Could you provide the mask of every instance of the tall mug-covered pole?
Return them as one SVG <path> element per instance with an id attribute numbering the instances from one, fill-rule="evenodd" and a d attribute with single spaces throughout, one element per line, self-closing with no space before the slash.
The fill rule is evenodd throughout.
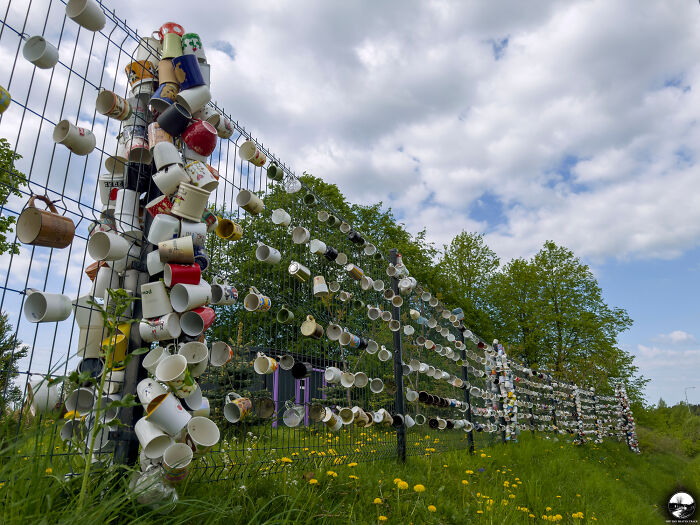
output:
<path id="1" fill-rule="evenodd" d="M 393 338 L 394 350 L 393 354 L 394 360 L 394 370 L 396 387 L 395 402 L 395 413 L 404 415 L 405 409 L 404 399 L 403 374 L 402 358 L 401 335 L 401 330 L 393 332 Z M 400 461 L 406 461 L 406 437 L 405 426 L 402 425 L 397 428 L 397 456 Z M 400 321 L 401 306 L 392 306 L 392 319 Z M 398 249 L 391 249 L 389 258 L 391 264 L 397 265 Z M 391 284 L 394 294 L 399 295 L 398 278 L 394 275 L 391 279 Z"/>
<path id="2" fill-rule="evenodd" d="M 143 415 L 143 407 L 139 402 L 136 406 L 120 408 L 119 420 L 132 432 L 117 431 L 119 437 L 116 441 L 114 456 L 114 464 L 136 465 L 139 459 L 139 442 L 133 431 L 136 423 Z M 124 380 L 123 393 L 136 395 L 138 383 L 148 375 L 147 371 L 142 365 L 143 355 L 132 356 L 126 366 Z M 131 329 L 128 350 L 130 352 L 142 346 L 139 330 Z M 146 271 L 146 249 L 147 243 L 143 240 L 140 255 L 140 259 L 133 267 L 141 272 Z M 139 320 L 142 316 L 141 300 L 136 300 L 133 305 L 133 318 Z M 144 213 L 144 239 L 150 229 L 152 218 L 148 213 Z M 141 182 L 141 178 L 150 177 L 149 173 L 142 173 L 146 170 L 139 169 L 139 180 L 137 184 Z M 138 285 L 136 294 L 140 296 L 140 289 Z"/>
<path id="3" fill-rule="evenodd" d="M 466 352 L 466 348 L 463 348 L 461 353 L 462 361 L 462 368 L 463 380 L 468 384 L 468 370 Z M 468 422 L 472 422 L 472 413 L 470 397 L 470 388 L 465 388 L 465 401 L 468 407 L 466 413 Z M 468 441 L 469 453 L 473 454 L 475 450 L 474 439 L 473 434 L 474 430 L 473 429 L 468 432 Z M 464 343 L 464 336 L 463 331 L 464 327 L 461 327 L 457 332 L 457 339 L 463 343 Z"/>

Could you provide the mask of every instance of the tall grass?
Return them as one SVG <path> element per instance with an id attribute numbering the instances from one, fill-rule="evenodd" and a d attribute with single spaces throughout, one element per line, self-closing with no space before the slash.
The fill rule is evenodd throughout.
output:
<path id="1" fill-rule="evenodd" d="M 175 524 L 244 523 L 380 523 L 380 517 L 386 517 L 386 523 L 531 523 L 557 520 L 561 523 L 648 524 L 665 522 L 664 508 L 670 491 L 680 485 L 698 493 L 700 463 L 671 451 L 654 451 L 636 455 L 629 452 L 624 444 L 608 441 L 601 445 L 572 446 L 566 438 L 559 440 L 526 434 L 518 444 L 497 445 L 477 451 L 472 457 L 464 450 L 411 458 L 404 464 L 388 461 L 334 466 L 323 458 L 299 470 L 292 465 L 279 474 L 207 483 L 186 483 L 178 487 L 179 499 L 176 505 L 159 510 L 142 506 L 129 496 L 128 481 L 132 472 L 124 468 L 100 469 L 91 477 L 83 510 L 77 506 L 82 478 L 67 479 L 54 473 L 46 458 L 24 459 L 20 453 L 23 442 L 2 444 L 0 471 L 0 523 L 45 523 L 171 523 Z M 425 492 L 413 491 L 417 484 L 424 485 Z"/>

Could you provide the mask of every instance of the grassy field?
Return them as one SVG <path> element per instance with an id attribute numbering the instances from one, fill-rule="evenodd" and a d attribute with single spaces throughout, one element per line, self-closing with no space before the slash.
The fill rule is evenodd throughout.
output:
<path id="1" fill-rule="evenodd" d="M 555 522 L 561 523 L 642 524 L 665 523 L 664 507 L 669 493 L 680 485 L 697 493 L 700 479 L 700 458 L 691 459 L 676 452 L 668 443 L 656 441 L 653 433 L 639 429 L 643 454 L 634 456 L 624 445 L 607 440 L 603 445 L 572 446 L 566 438 L 558 440 L 524 434 L 518 444 L 497 445 L 479 450 L 472 457 L 464 450 L 409 458 L 405 465 L 389 460 L 372 463 L 333 465 L 329 458 L 320 458 L 314 463 L 305 462 L 305 469 L 294 468 L 294 462 L 280 474 L 212 483 L 191 483 L 179 487 L 179 502 L 173 507 L 157 511 L 141 506 L 128 496 L 125 477 L 118 472 L 102 473 L 91 482 L 89 498 L 81 510 L 77 506 L 80 478 L 67 482 L 40 461 L 26 460 L 16 453 L 0 465 L 0 523 L 197 523 L 254 523 L 492 523 L 497 524 Z"/>

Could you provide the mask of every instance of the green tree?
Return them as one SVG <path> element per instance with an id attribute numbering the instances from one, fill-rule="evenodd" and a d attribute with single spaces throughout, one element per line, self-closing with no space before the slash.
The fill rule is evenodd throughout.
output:
<path id="1" fill-rule="evenodd" d="M 534 264 L 521 258 L 510 261 L 498 272 L 494 274 L 488 287 L 489 310 L 495 326 L 495 331 L 499 339 L 508 342 L 510 355 L 522 360 L 528 365 L 537 362 L 541 337 L 537 306 L 537 301 L 539 290 L 537 272 Z"/>
<path id="2" fill-rule="evenodd" d="M 0 314 L 0 406 L 4 411 L 10 403 L 15 404 L 20 402 L 22 398 L 22 391 L 13 381 L 18 374 L 18 362 L 27 355 L 27 347 L 23 345 L 17 338 L 13 328 L 7 318 L 7 314 Z"/>
<path id="3" fill-rule="evenodd" d="M 0 211 L 5 205 L 10 195 L 15 195 L 21 198 L 22 194 L 19 188 L 26 185 L 26 176 L 15 168 L 15 162 L 22 158 L 19 154 L 15 153 L 9 143 L 5 138 L 0 138 Z M 19 247 L 16 243 L 8 242 L 6 234 L 16 222 L 16 217 L 2 214 L 0 217 L 0 254 L 8 252 L 16 254 L 19 254 Z"/>

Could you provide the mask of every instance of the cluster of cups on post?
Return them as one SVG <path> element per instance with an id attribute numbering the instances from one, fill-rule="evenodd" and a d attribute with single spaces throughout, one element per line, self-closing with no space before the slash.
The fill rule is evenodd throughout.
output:
<path id="1" fill-rule="evenodd" d="M 203 334 L 216 318 L 211 305 L 231 304 L 237 300 L 237 290 L 224 282 L 207 283 L 201 276 L 210 263 L 204 247 L 206 236 L 220 228 L 217 219 L 207 208 L 209 195 L 219 184 L 218 172 L 206 163 L 218 140 L 233 135 L 232 122 L 206 105 L 210 101 L 209 70 L 199 36 L 169 21 L 150 37 L 141 39 L 132 62 L 125 68 L 132 95 L 126 98 L 107 90 L 99 90 L 96 102 L 97 112 L 123 122 L 116 152 L 105 160 L 106 173 L 98 178 L 102 214 L 89 228 L 88 253 L 96 261 L 85 270 L 92 281 L 90 292 L 74 301 L 64 295 L 28 290 L 23 310 L 29 322 L 55 322 L 67 319 L 73 308 L 80 333 L 78 340 L 79 370 L 98 377 L 104 369 L 110 374 L 105 384 L 105 403 L 118 397 L 125 371 L 117 366 L 126 356 L 130 340 L 159 344 L 142 361 L 153 377 L 139 383 L 137 393 L 148 414 L 136 423 L 135 432 L 142 446 L 142 468 L 152 463 L 162 463 L 165 480 L 173 485 L 183 480 L 194 456 L 203 454 L 219 441 L 219 429 L 208 417 L 210 408 L 195 380 L 210 365 L 223 366 L 233 357 L 232 349 L 222 342 L 213 342 L 210 353 Z M 18 238 L 22 243 L 63 249 L 71 243 L 76 229 L 71 219 L 60 215 L 47 197 L 33 196 L 18 220 Z M 141 299 L 143 319 L 134 330 L 129 323 L 119 323 L 112 338 L 104 339 L 103 317 L 90 306 L 93 301 L 109 310 L 109 289 L 120 288 Z M 71 417 L 60 434 L 67 441 L 86 434 L 82 421 L 94 410 L 95 389 L 81 387 L 66 398 L 66 409 Z M 91 154 L 96 144 L 93 133 L 62 120 L 54 130 L 54 140 L 79 155 Z M 94 32 L 105 26 L 104 14 L 92 0 L 68 1 L 67 15 Z M 26 43 L 24 55 L 38 67 L 53 67 L 59 56 L 44 39 L 34 38 Z M 34 407 L 48 408 L 58 401 L 56 390 L 33 380 L 29 385 Z M 107 428 L 96 444 L 102 450 L 110 446 Z M 34 57 L 40 43 L 55 60 Z M 107 424 L 116 417 L 116 410 L 104 412 Z M 49 210 L 38 210 L 33 203 L 41 199 Z M 84 16 L 70 16 L 80 3 Z M 145 253 L 147 273 L 141 262 Z M 112 349 L 103 362 L 106 348 Z"/>

